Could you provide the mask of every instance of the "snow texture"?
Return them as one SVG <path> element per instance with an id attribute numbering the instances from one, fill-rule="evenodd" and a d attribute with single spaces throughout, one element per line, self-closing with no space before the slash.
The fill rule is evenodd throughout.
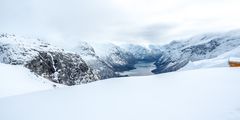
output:
<path id="1" fill-rule="evenodd" d="M 189 70 L 195 69 L 208 68 L 225 67 L 229 67 L 229 63 L 228 65 L 229 60 L 238 61 L 240 61 L 240 47 L 238 47 L 221 55 L 217 57 L 212 59 L 208 59 L 192 62 L 190 62 L 185 66 L 178 71 Z"/>
<path id="2" fill-rule="evenodd" d="M 186 40 L 180 41 L 174 41 L 164 46 L 160 47 L 162 54 L 158 61 L 154 64 L 157 66 L 157 69 L 153 70 L 154 73 L 161 73 L 174 71 L 178 70 L 186 65 L 190 62 L 190 64 L 193 62 L 206 59 L 212 59 L 217 57 L 230 51 L 231 51 L 240 46 L 240 31 L 238 30 L 234 30 L 236 31 L 232 31 L 223 33 L 216 33 L 204 34 L 196 36 Z"/>
<path id="3" fill-rule="evenodd" d="M 175 72 L 163 74 L 144 77 L 136 77 L 116 78 L 73 87 L 69 88 L 58 89 L 53 91 L 48 91 L 35 93 L 19 96 L 4 98 L 0 99 L 0 119 L 5 120 L 81 120 L 161 120 L 240 120 L 240 68 L 216 68 L 214 69 L 205 69 L 179 72 Z"/>
<path id="4" fill-rule="evenodd" d="M 17 95 L 29 93 L 39 91 L 52 89 L 60 87 L 63 87 L 64 85 L 57 84 L 50 81 L 39 76 L 35 75 L 32 73 L 26 68 L 20 65 L 11 65 L 0 63 L 0 77 L 1 75 L 0 81 L 1 85 L 0 86 L 0 97 L 3 97 Z M 0 118 L 1 120 L 1 116 Z"/>

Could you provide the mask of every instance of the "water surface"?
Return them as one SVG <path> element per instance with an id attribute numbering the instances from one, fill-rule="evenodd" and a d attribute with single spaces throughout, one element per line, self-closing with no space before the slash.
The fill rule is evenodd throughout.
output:
<path id="1" fill-rule="evenodd" d="M 135 68 L 137 68 L 132 70 L 121 72 L 120 71 L 120 75 L 136 76 L 143 76 L 152 75 L 155 73 L 150 72 L 156 68 L 156 65 L 155 67 L 154 62 L 137 62 L 139 63 L 135 64 Z"/>

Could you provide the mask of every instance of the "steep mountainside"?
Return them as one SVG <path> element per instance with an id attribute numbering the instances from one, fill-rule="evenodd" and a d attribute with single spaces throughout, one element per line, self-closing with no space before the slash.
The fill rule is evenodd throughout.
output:
<path id="1" fill-rule="evenodd" d="M 113 44 L 100 44 L 102 45 L 94 46 L 94 50 L 95 49 L 97 55 L 110 66 L 112 67 L 115 72 L 119 72 L 129 70 L 134 69 L 134 66 L 136 63 L 137 62 L 133 54 L 127 51 L 120 47 Z"/>
<path id="2" fill-rule="evenodd" d="M 0 37 L 0 61 L 1 63 L 12 64 L 24 64 L 35 56 L 37 56 L 39 51 L 53 51 L 51 52 L 58 51 L 63 51 L 39 39 L 35 39 L 22 37 L 18 37 L 14 35 L 8 34 L 1 34 Z"/>
<path id="3" fill-rule="evenodd" d="M 157 68 L 157 69 L 153 70 L 154 73 L 162 73 L 166 72 L 175 71 L 183 67 L 191 61 L 192 62 L 205 59 L 209 59 L 214 58 L 225 53 L 234 49 L 239 46 L 240 46 L 240 31 L 229 31 L 231 32 L 212 34 L 206 34 L 193 37 L 188 40 L 182 41 L 174 41 L 169 44 L 166 45 L 161 47 L 160 49 L 162 52 L 161 56 L 155 64 Z"/>
<path id="4" fill-rule="evenodd" d="M 98 75 L 100 79 L 104 79 L 109 78 L 116 77 L 118 76 L 115 72 L 112 66 L 111 66 L 105 61 L 98 56 L 97 56 L 93 47 L 87 43 L 82 41 L 81 41 L 76 48 L 75 48 L 71 50 L 77 54 L 81 55 L 82 59 L 92 68 L 94 73 Z"/>
<path id="5" fill-rule="evenodd" d="M 225 67 L 229 67 L 229 63 L 228 63 L 232 58 L 236 59 L 235 58 L 239 59 L 240 57 L 240 46 L 236 48 L 221 55 L 215 58 L 210 59 L 206 59 L 192 62 L 189 62 L 187 65 L 180 69 L 180 71 L 185 70 L 199 69 L 208 68 Z"/>
<path id="6" fill-rule="evenodd" d="M 4 34 L 0 34 L 0 62 L 3 63 L 17 65 L 24 65 L 32 71 L 39 75 L 49 79 L 54 82 L 68 85 L 72 85 L 91 82 L 99 79 L 97 75 L 94 74 L 92 70 L 85 62 L 80 55 L 72 53 L 66 52 L 63 50 L 55 47 L 41 40 L 22 37 L 18 37 L 14 35 Z"/>
<path id="7" fill-rule="evenodd" d="M 23 65 L 28 68 L 33 72 L 54 82 L 68 85 L 72 85 L 92 82 L 101 79 L 105 79 L 115 77 L 120 77 L 119 72 L 135 69 L 136 63 L 148 63 L 155 62 L 156 67 L 157 68 L 151 71 L 156 74 L 174 71 L 181 69 L 189 63 L 192 63 L 197 61 L 216 58 L 240 46 L 240 30 L 232 31 L 223 33 L 205 34 L 199 35 L 186 40 L 173 41 L 170 43 L 163 46 L 155 45 L 149 45 L 147 48 L 139 45 L 127 44 L 119 46 L 112 44 L 89 44 L 85 42 L 80 42 L 76 48 L 69 49 L 71 52 L 55 47 L 42 40 L 23 37 L 7 34 L 0 34 L 0 62 L 2 63 L 16 65 Z"/>
<path id="8" fill-rule="evenodd" d="M 133 55 L 137 61 L 152 62 L 156 61 L 160 56 L 160 52 L 157 51 L 153 48 L 151 46 L 148 48 L 138 45 L 131 44 L 127 44 L 127 45 L 120 46 L 130 53 L 133 54 Z"/>

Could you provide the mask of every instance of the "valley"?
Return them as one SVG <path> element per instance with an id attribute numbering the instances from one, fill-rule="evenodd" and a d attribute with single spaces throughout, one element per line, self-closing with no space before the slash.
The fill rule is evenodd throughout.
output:
<path id="1" fill-rule="evenodd" d="M 141 61 L 139 62 L 134 65 L 135 69 L 127 71 L 121 72 L 119 72 L 119 74 L 125 76 L 130 76 L 128 77 L 133 76 L 146 76 L 155 74 L 153 72 L 152 74 L 152 70 L 156 69 L 156 65 L 155 67 L 154 62 L 145 62 Z"/>

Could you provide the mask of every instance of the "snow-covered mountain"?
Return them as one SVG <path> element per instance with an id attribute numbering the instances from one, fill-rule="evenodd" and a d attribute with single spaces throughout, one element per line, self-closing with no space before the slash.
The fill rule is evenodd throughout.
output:
<path id="1" fill-rule="evenodd" d="M 62 50 L 55 47 L 39 39 L 36 39 L 24 37 L 18 37 L 14 35 L 10 34 L 1 34 L 0 37 L 0 61 L 1 63 L 12 64 L 24 64 L 28 61 L 29 61 L 35 56 L 37 56 L 39 51 L 50 51 L 54 52 L 57 51 L 61 52 Z"/>
<path id="2" fill-rule="evenodd" d="M 68 52 L 53 46 L 39 39 L 35 39 L 23 37 L 18 37 L 14 35 L 4 34 L 0 34 L 0 61 L 1 63 L 17 65 L 22 65 L 28 68 L 33 72 L 50 80 L 54 82 L 68 85 L 72 85 L 91 82 L 99 79 L 97 75 L 94 74 L 92 70 L 85 62 L 80 55 Z"/>
<path id="3" fill-rule="evenodd" d="M 139 45 L 129 45 L 119 46 L 112 44 L 97 45 L 97 46 L 83 42 L 79 42 L 78 46 L 68 51 L 62 49 L 54 46 L 42 40 L 29 38 L 6 34 L 0 34 L 0 98 L 0 119 L 7 120 L 50 120 L 54 119 L 63 120 L 74 119 L 95 120 L 134 120 L 132 119 L 144 120 L 148 119 L 155 120 L 163 119 L 174 120 L 239 120 L 240 96 L 239 91 L 240 85 L 239 76 L 240 72 L 239 68 L 228 68 L 227 62 L 230 57 L 240 57 L 240 31 L 230 31 L 232 32 L 199 35 L 183 41 L 174 41 L 169 44 L 163 46 L 151 45 L 147 48 Z M 157 68 L 152 72 L 160 73 L 180 70 L 177 72 L 140 77 L 130 77 L 112 78 L 121 76 L 116 73 L 123 71 L 134 69 L 136 63 L 140 66 L 149 67 L 139 64 L 147 62 L 150 66 L 154 61 Z M 85 85 L 70 87 L 64 86 L 93 82 L 95 83 Z M 221 67 L 223 68 L 203 69 L 213 67 Z M 60 87 L 65 87 L 56 90 L 49 90 Z M 104 81 L 97 80 L 111 78 Z M 136 69 L 139 73 L 144 74 L 140 72 Z"/>
<path id="4" fill-rule="evenodd" d="M 136 64 L 136 60 L 133 54 L 118 46 L 110 43 L 108 44 L 99 44 L 94 46 L 94 48 L 96 52 L 97 55 L 110 66 L 114 69 L 115 72 L 119 72 L 129 70 L 134 69 L 134 64 Z"/>
<path id="5" fill-rule="evenodd" d="M 235 30 L 237 31 L 232 31 L 223 33 L 207 34 L 200 35 L 196 36 L 184 41 L 174 41 L 169 44 L 160 47 L 161 52 L 162 50 L 161 56 L 155 64 L 157 68 L 157 69 L 153 70 L 154 73 L 161 73 L 166 72 L 175 71 L 183 67 L 189 63 L 190 61 L 192 62 L 200 60 L 209 59 L 217 57 L 234 49 L 240 46 L 240 30 Z"/>
<path id="6" fill-rule="evenodd" d="M 213 61 L 225 61 L 225 67 L 227 62 L 227 58 L 232 56 L 233 50 L 237 54 L 240 49 L 236 49 L 240 46 L 240 30 L 232 31 L 223 33 L 205 34 L 199 35 L 186 40 L 174 41 L 163 46 L 155 45 L 149 45 L 147 48 L 139 45 L 127 44 L 118 46 L 110 43 L 108 44 L 91 44 L 81 41 L 76 47 L 66 51 L 60 48 L 54 46 L 42 40 L 23 37 L 7 34 L 0 34 L 0 62 L 2 63 L 16 65 L 22 65 L 28 68 L 33 72 L 54 82 L 68 85 L 72 85 L 92 82 L 93 81 L 115 77 L 120 77 L 119 72 L 135 69 L 135 63 L 151 63 L 155 61 L 156 69 L 152 70 L 153 73 L 161 73 L 175 71 L 181 69 L 194 69 L 193 66 L 200 69 L 200 63 L 208 64 L 217 64 Z M 226 57 L 221 57 L 221 55 Z M 228 54 L 230 55 L 223 55 Z M 214 60 L 207 60 L 212 59 Z"/>
<path id="7" fill-rule="evenodd" d="M 134 69 L 134 65 L 136 61 L 133 55 L 120 47 L 112 44 L 108 44 L 107 47 L 103 45 L 100 45 L 96 48 L 94 48 L 86 42 L 79 42 L 78 46 L 68 51 L 62 49 L 54 46 L 50 44 L 45 41 L 38 39 L 17 36 L 9 34 L 0 34 L 0 62 L 2 63 L 16 65 L 22 65 L 28 68 L 33 72 L 50 80 L 54 82 L 68 85 L 72 85 L 86 83 L 101 79 L 105 79 L 115 77 L 119 77 L 120 75 L 116 73 L 116 72 Z M 95 49 L 98 51 L 96 55 Z M 97 49 L 98 48 L 102 50 Z"/>
<path id="8" fill-rule="evenodd" d="M 156 61 L 159 57 L 160 56 L 160 52 L 155 52 L 155 51 L 152 47 L 151 49 L 151 45 L 149 48 L 143 47 L 145 46 L 131 44 L 128 44 L 120 46 L 121 47 L 130 53 L 133 54 L 134 57 L 137 61 L 152 62 Z"/>
<path id="9" fill-rule="evenodd" d="M 173 41 L 170 43 L 162 46 L 158 45 L 150 45 L 147 47 L 139 46 L 141 45 L 128 44 L 122 45 L 118 47 L 122 48 L 133 56 L 135 62 L 131 62 L 133 63 L 144 62 L 155 62 L 156 67 L 157 68 L 151 71 L 156 74 L 161 73 L 175 71 L 180 69 L 187 65 L 189 62 L 189 64 L 196 61 L 203 60 L 208 61 L 205 59 L 212 59 L 231 51 L 231 50 L 235 49 L 240 46 L 240 30 L 236 30 L 234 31 L 218 33 L 210 33 L 198 35 L 185 40 Z M 107 44 L 102 51 L 101 49 L 101 54 L 107 54 L 112 57 L 112 56 L 116 56 L 116 54 L 108 54 L 110 50 L 108 45 L 107 47 Z M 116 61 L 124 61 L 120 59 L 119 59 Z M 227 64 L 226 60 L 225 59 L 225 64 Z M 230 57 L 232 56 L 227 56 Z"/>
<path id="10" fill-rule="evenodd" d="M 71 50 L 77 54 L 81 55 L 81 56 L 86 63 L 93 69 L 94 74 L 97 74 L 100 79 L 104 79 L 109 78 L 116 77 L 118 76 L 115 72 L 112 66 L 108 64 L 109 63 L 105 61 L 97 55 L 96 54 L 94 48 L 86 42 L 82 41 L 77 45 L 78 46 L 74 48 Z"/>
<path id="11" fill-rule="evenodd" d="M 113 44 L 108 44 L 107 47 L 104 45 L 99 45 L 98 47 L 94 48 L 86 42 L 81 42 L 74 48 L 69 51 L 56 47 L 50 44 L 45 41 L 38 39 L 17 36 L 9 34 L 1 34 L 0 39 L 0 62 L 2 63 L 16 65 L 22 65 L 28 68 L 33 72 L 50 80 L 54 82 L 68 85 L 72 85 L 86 83 L 91 82 L 97 80 L 121 76 L 116 72 L 134 69 L 134 65 L 136 61 L 134 56 L 129 52 Z M 95 49 L 96 49 L 98 54 L 96 54 Z"/>
<path id="12" fill-rule="evenodd" d="M 204 68 L 208 68 L 225 67 L 229 67 L 229 64 L 228 63 L 231 58 L 240 58 L 240 46 L 236 48 L 221 55 L 217 57 L 210 59 L 206 59 L 192 62 L 190 61 L 187 65 L 180 69 L 180 71 L 187 70 L 200 69 Z"/>

